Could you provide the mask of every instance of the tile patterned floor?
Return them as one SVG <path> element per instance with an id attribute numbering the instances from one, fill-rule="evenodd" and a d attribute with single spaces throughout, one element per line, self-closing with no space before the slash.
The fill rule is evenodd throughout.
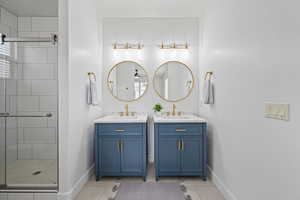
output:
<path id="1" fill-rule="evenodd" d="M 143 179 L 139 177 L 131 177 L 118 179 L 113 177 L 106 177 L 102 179 L 98 182 L 95 181 L 95 177 L 92 177 L 91 179 L 84 187 L 75 200 L 107 200 L 115 195 L 112 191 L 112 189 L 116 184 L 118 185 L 123 182 L 131 181 L 138 182 L 143 182 Z M 209 180 L 205 182 L 199 178 L 175 177 L 163 177 L 159 180 L 164 182 L 175 181 L 180 183 L 184 185 L 187 189 L 186 195 L 190 195 L 191 200 L 225 200 L 221 193 L 217 189 L 213 183 Z M 147 181 L 150 182 L 155 182 L 154 167 L 153 165 L 150 165 L 148 172 Z"/>

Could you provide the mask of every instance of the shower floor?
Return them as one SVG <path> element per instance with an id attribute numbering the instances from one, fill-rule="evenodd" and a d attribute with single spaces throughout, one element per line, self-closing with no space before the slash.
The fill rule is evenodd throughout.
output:
<path id="1" fill-rule="evenodd" d="M 16 161 L 10 164 L 8 164 L 7 169 L 7 185 L 10 186 L 16 186 L 20 185 L 27 186 L 34 186 L 38 185 L 39 186 L 43 185 L 50 186 L 55 186 L 57 183 L 57 161 L 55 160 L 16 160 Z"/>

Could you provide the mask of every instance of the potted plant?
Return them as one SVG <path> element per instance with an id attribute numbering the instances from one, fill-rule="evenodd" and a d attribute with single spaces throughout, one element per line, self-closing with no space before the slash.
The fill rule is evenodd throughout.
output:
<path id="1" fill-rule="evenodd" d="M 161 115 L 161 112 L 163 108 L 161 104 L 155 104 L 153 108 L 153 109 L 155 113 L 155 114 L 160 115 Z"/>

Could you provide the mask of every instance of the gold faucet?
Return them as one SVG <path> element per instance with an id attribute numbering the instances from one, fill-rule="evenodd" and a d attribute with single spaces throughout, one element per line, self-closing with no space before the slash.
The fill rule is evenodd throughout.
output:
<path id="1" fill-rule="evenodd" d="M 174 116 L 176 115 L 176 105 L 174 103 L 172 106 L 172 110 L 171 115 Z"/>
<path id="2" fill-rule="evenodd" d="M 125 116 L 129 116 L 128 105 L 127 103 L 125 106 Z"/>

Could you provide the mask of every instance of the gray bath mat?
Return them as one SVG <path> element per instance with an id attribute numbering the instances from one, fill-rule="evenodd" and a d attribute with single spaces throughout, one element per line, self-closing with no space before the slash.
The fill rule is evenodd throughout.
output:
<path id="1" fill-rule="evenodd" d="M 115 200 L 183 200 L 185 199 L 184 194 L 181 188 L 179 183 L 175 182 L 143 182 L 139 183 L 135 182 L 125 182 L 120 184 Z"/>

